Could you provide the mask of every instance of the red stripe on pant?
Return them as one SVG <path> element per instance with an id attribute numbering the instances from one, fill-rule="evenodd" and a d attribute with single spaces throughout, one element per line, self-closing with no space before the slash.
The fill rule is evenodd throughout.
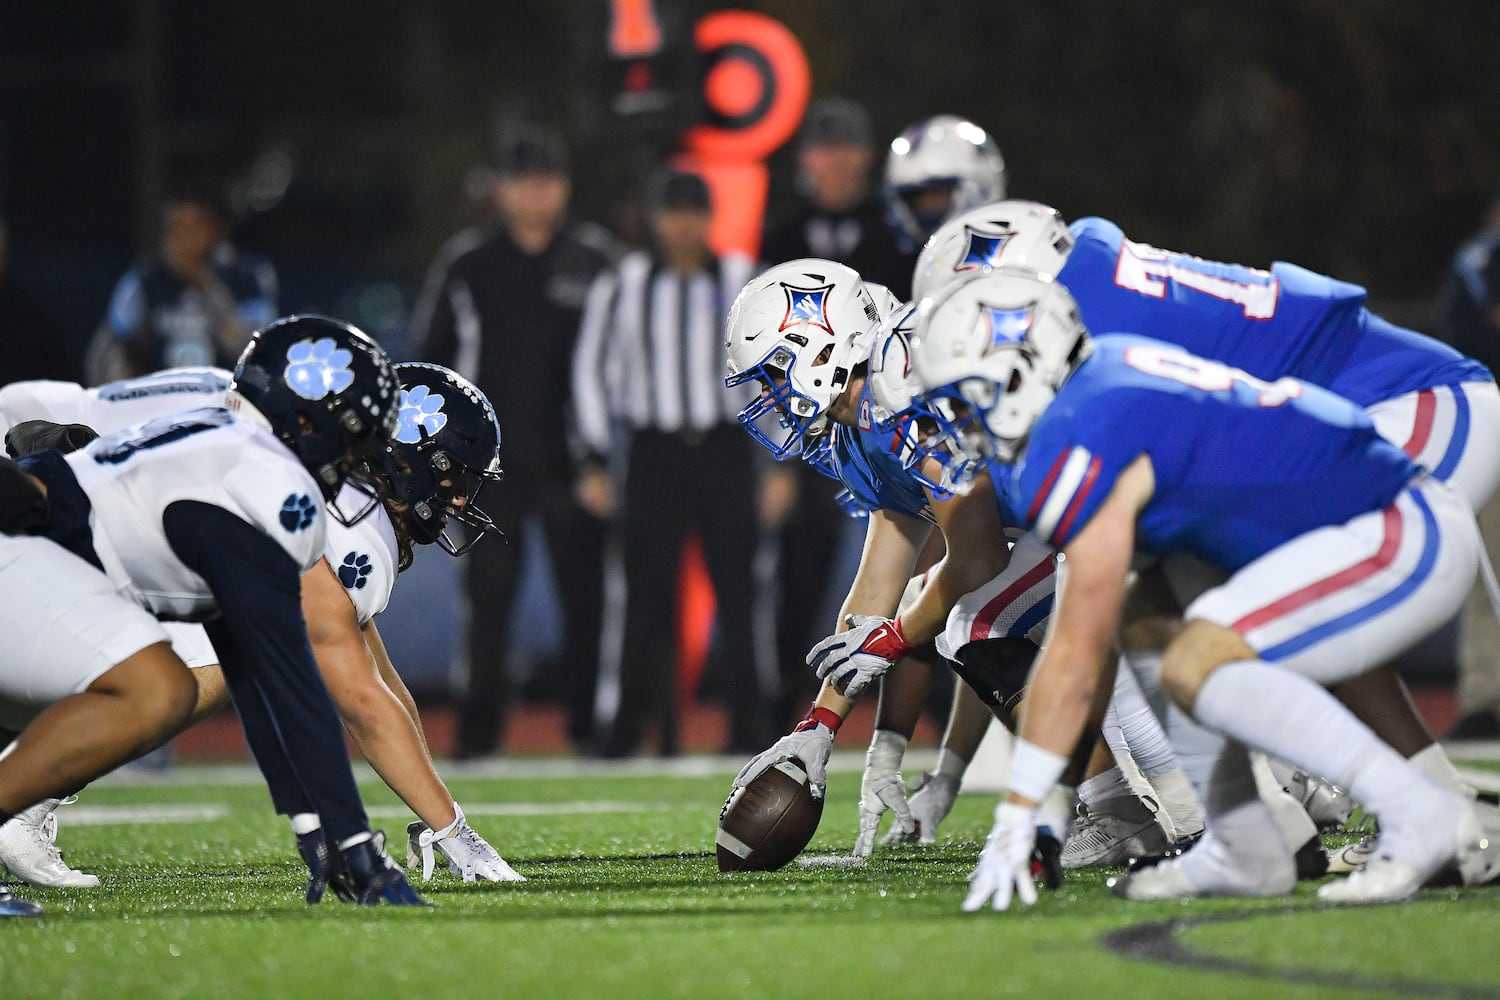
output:
<path id="1" fill-rule="evenodd" d="M 1384 536 L 1381 546 L 1375 554 L 1335 574 L 1301 588 L 1235 621 L 1229 628 L 1242 634 L 1301 608 L 1333 592 L 1354 585 L 1387 567 L 1394 559 L 1399 550 L 1403 532 L 1401 515 L 1394 505 L 1384 511 Z"/>

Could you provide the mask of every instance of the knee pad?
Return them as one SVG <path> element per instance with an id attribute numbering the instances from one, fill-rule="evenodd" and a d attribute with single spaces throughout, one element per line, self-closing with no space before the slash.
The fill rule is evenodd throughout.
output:
<path id="1" fill-rule="evenodd" d="M 985 704 L 1010 710 L 1024 697 L 1027 679 L 1039 649 L 1037 644 L 1023 637 L 1001 637 L 981 640 L 967 644 L 958 651 L 956 661 L 951 661 L 954 670 L 978 695 Z"/>

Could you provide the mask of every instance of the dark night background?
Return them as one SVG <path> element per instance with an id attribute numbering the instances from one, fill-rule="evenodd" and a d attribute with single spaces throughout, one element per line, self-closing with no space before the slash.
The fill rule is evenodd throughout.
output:
<path id="1" fill-rule="evenodd" d="M 1146 242 L 1254 264 L 1284 258 L 1370 285 L 1377 306 L 1422 328 L 1452 248 L 1475 228 L 1500 179 L 1500 79 L 1493 71 L 1500 34 L 1500 3 L 1276 0 L 1248 5 L 1137 0 L 1129 4 L 868 0 L 858 3 L 769 1 L 744 5 L 779 18 L 800 37 L 812 65 L 814 95 L 841 93 L 866 101 L 884 134 L 939 110 L 966 114 L 993 132 L 1009 164 L 1011 194 L 1050 201 L 1068 217 L 1101 213 Z M 577 113 L 591 93 L 578 56 L 597 42 L 581 28 L 599 20 L 587 2 L 304 2 L 208 3 L 180 0 L 24 3 L 0 4 L 0 212 L 11 222 L 15 278 L 48 298 L 73 342 L 83 341 L 101 317 L 110 286 L 133 257 L 152 247 L 159 194 L 180 180 L 212 178 L 231 185 L 242 216 L 236 240 L 278 264 L 285 307 L 336 310 L 398 338 L 412 291 L 437 246 L 465 222 L 464 176 L 484 160 L 495 120 L 522 115 L 563 125 L 575 139 L 577 213 L 611 224 L 630 177 L 619 143 L 590 142 Z M 773 159 L 773 204 L 791 188 L 787 151 Z M 685 20 L 721 5 L 678 3 Z"/>

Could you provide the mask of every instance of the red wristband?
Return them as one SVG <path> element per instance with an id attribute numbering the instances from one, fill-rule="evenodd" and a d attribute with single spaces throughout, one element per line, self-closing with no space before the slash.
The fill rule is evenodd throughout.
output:
<path id="1" fill-rule="evenodd" d="M 805 716 L 795 731 L 799 731 L 811 727 L 806 724 L 821 724 L 829 728 L 832 732 L 837 733 L 843 720 L 838 714 L 830 709 L 814 705 Z"/>

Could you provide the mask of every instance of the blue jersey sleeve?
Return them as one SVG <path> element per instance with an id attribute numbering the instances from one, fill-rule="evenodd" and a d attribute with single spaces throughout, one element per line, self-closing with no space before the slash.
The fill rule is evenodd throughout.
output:
<path id="1" fill-rule="evenodd" d="M 1045 424 L 1039 424 L 1016 473 L 1011 499 L 1024 523 L 1042 540 L 1058 551 L 1066 548 L 1089 522 L 1112 491 L 1119 476 L 1144 449 L 1130 431 L 1139 423 L 1118 418 L 1119 409 L 1097 396 L 1081 400 L 1081 406 L 1068 405 Z M 1111 414 L 1107 420 L 1097 419 L 1090 411 L 1097 409 Z"/>

